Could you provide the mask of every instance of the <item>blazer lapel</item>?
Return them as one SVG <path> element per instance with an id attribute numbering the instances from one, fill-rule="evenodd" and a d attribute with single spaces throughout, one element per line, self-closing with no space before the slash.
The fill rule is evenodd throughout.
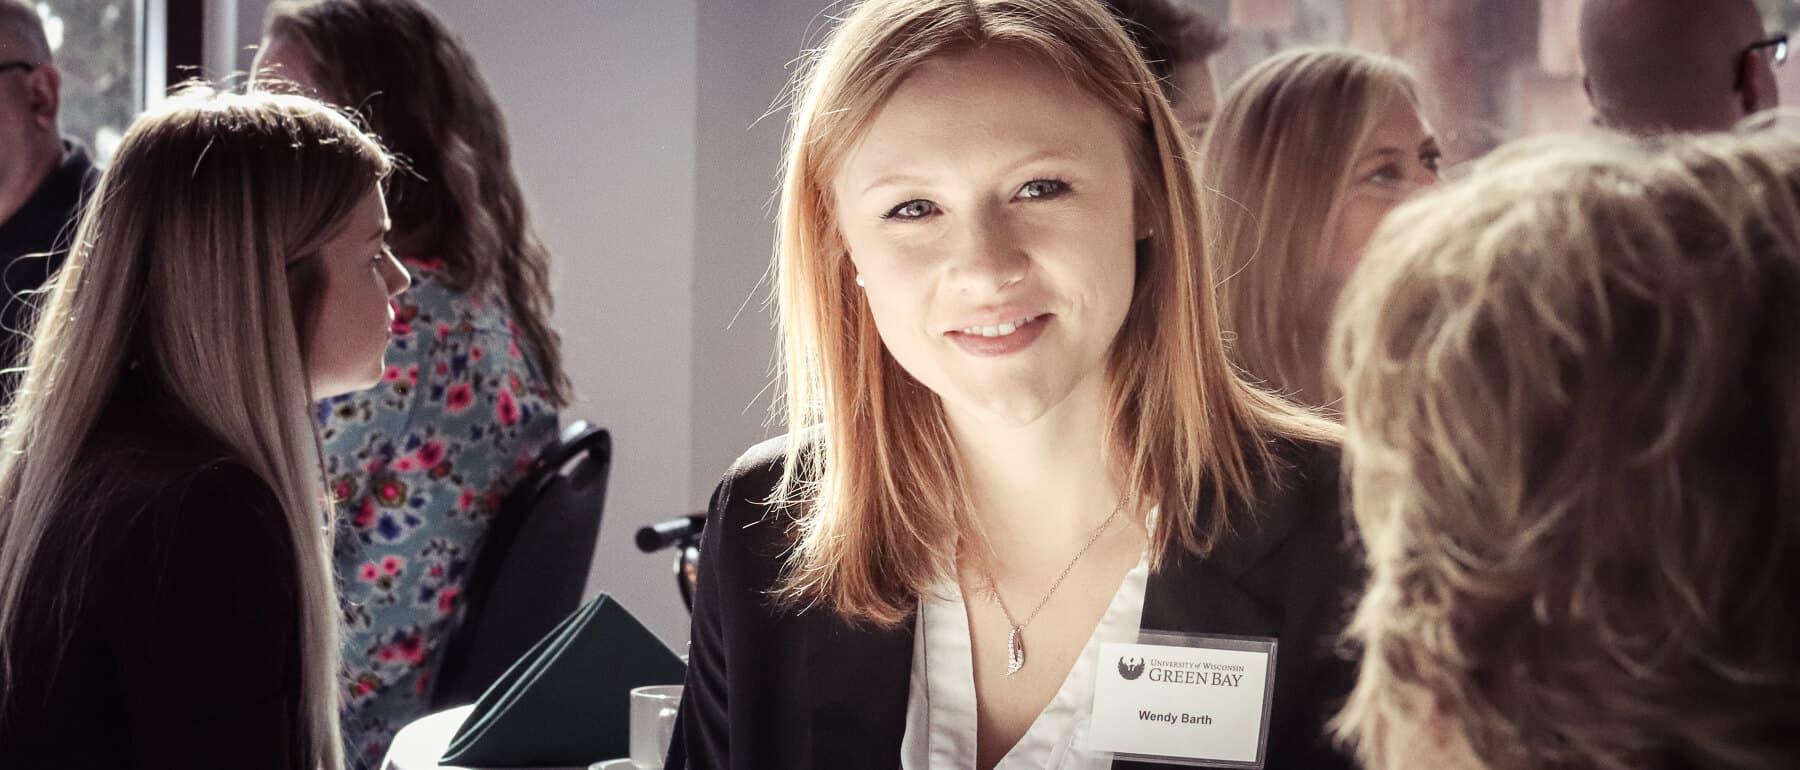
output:
<path id="1" fill-rule="evenodd" d="M 1239 585 L 1239 579 L 1286 538 L 1296 523 L 1295 513 L 1282 505 L 1238 514 L 1235 531 L 1222 540 L 1211 554 L 1201 559 L 1185 552 L 1165 561 L 1162 569 L 1152 574 L 1147 581 L 1141 628 L 1146 631 L 1264 636 L 1274 636 L 1281 620 L 1278 610 L 1260 602 Z"/>
<path id="2" fill-rule="evenodd" d="M 812 679 L 811 768 L 877 768 L 892 770 L 901 750 L 909 694 L 914 635 L 914 618 L 893 629 L 849 626 L 827 612 L 813 612 L 805 641 L 806 673 Z"/>

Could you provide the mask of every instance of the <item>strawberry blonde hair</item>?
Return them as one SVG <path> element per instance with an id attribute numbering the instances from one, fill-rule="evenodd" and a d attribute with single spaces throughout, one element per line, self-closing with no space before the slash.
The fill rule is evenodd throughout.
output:
<path id="1" fill-rule="evenodd" d="M 1107 358 L 1108 451 L 1134 503 L 1167 502 L 1152 534 L 1154 564 L 1179 551 L 1206 554 L 1228 531 L 1227 506 L 1249 498 L 1256 469 L 1268 460 L 1266 442 L 1282 436 L 1332 441 L 1335 429 L 1247 386 L 1235 376 L 1221 343 L 1182 133 L 1135 45 L 1104 6 L 1094 0 L 869 0 L 856 6 L 805 65 L 797 84 L 781 194 L 776 268 L 788 442 L 786 468 L 774 501 L 794 513 L 794 542 L 777 593 L 791 605 L 825 605 L 848 619 L 894 624 L 909 616 L 917 596 L 951 564 L 957 535 L 970 530 L 969 503 L 938 397 L 902 369 L 883 347 L 839 233 L 829 187 L 839 165 L 896 86 L 926 60 L 985 46 L 1006 46 L 1060 72 L 1120 114 L 1131 127 L 1137 195 L 1155 236 L 1141 243 L 1131 307 Z"/>

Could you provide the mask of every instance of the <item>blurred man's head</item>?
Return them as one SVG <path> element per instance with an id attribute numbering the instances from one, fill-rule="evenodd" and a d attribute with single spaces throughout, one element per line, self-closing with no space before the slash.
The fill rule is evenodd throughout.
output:
<path id="1" fill-rule="evenodd" d="M 1724 130 L 1749 114 L 1776 106 L 1780 100 L 1772 68 L 1778 48 L 1773 45 L 1757 46 L 1768 39 L 1753 0 L 1584 0 L 1581 11 L 1580 43 L 1589 97 L 1601 121 L 1611 127 L 1639 134 Z"/>
<path id="2" fill-rule="evenodd" d="M 1139 46 L 1151 70 L 1158 78 L 1185 131 L 1197 141 L 1210 123 L 1217 108 L 1218 98 L 1209 59 L 1227 43 L 1228 36 L 1220 25 L 1194 7 L 1194 0 L 1106 0 L 1108 4 Z"/>
<path id="3" fill-rule="evenodd" d="M 25 0 L 0 0 L 0 222 L 9 217 L 58 163 L 62 153 L 57 120 L 61 76 L 54 67 L 41 18 Z"/>

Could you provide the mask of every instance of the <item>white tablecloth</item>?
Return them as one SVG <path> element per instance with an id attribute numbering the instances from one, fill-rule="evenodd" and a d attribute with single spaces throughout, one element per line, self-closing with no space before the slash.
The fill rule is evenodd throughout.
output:
<path id="1" fill-rule="evenodd" d="M 382 770 L 510 770 L 505 768 L 467 768 L 459 766 L 439 765 L 438 761 L 457 731 L 473 710 L 473 704 L 448 710 L 424 717 L 406 726 L 396 735 L 383 762 Z M 537 770 L 589 770 L 586 766 L 562 768 L 542 768 Z"/>

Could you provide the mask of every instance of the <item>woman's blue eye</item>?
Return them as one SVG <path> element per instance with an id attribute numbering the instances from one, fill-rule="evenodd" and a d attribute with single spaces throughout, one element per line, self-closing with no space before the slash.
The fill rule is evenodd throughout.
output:
<path id="1" fill-rule="evenodd" d="M 882 219 L 894 219 L 911 220 L 924 218 L 936 212 L 935 204 L 922 199 L 915 199 L 898 205 L 883 215 Z"/>
<path id="2" fill-rule="evenodd" d="M 1069 187 L 1068 183 L 1058 180 L 1039 179 L 1028 182 L 1021 186 L 1017 196 L 1024 199 L 1039 199 L 1055 197 L 1067 191 Z"/>
<path id="3" fill-rule="evenodd" d="M 1403 179 L 1403 173 L 1397 165 L 1389 164 L 1381 167 L 1367 177 L 1366 181 L 1383 186 L 1398 186 Z"/>

